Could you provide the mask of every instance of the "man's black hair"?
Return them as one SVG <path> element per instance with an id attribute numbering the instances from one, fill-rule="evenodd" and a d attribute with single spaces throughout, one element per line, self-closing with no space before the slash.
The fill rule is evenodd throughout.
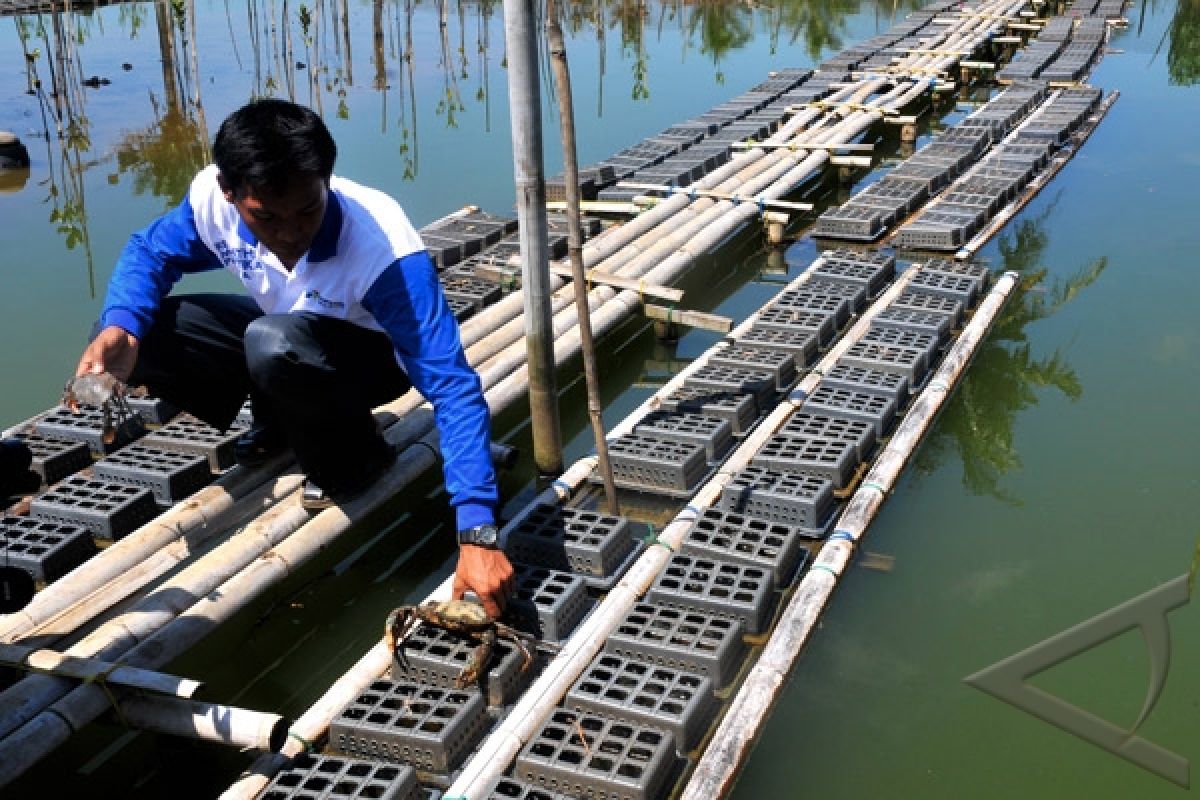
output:
<path id="1" fill-rule="evenodd" d="M 221 125 L 214 142 L 214 160 L 228 187 L 235 191 L 247 186 L 281 193 L 300 174 L 320 175 L 327 183 L 332 174 L 337 151 L 335 142 L 321 118 L 310 109 L 281 99 L 268 98 L 254 101 L 233 112 Z"/>

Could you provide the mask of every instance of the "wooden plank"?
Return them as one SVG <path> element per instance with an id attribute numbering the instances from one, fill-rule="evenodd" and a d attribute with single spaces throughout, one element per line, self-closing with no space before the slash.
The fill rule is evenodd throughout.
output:
<path id="1" fill-rule="evenodd" d="M 689 327 L 715 331 L 722 333 L 728 333 L 732 328 L 733 322 L 730 318 L 708 313 L 687 310 L 683 310 L 648 304 L 643 304 L 643 311 L 646 317 L 653 320 L 684 325 Z"/>
<path id="2" fill-rule="evenodd" d="M 745 141 L 747 142 L 735 142 L 732 146 L 736 149 L 758 149 L 817 150 L 863 152 L 873 152 L 875 145 L 868 143 L 828 143 L 798 142 L 776 143 Z"/>
<path id="3" fill-rule="evenodd" d="M 734 194 L 693 188 L 631 182 L 619 182 L 617 187 L 646 191 L 660 192 L 670 194 L 686 194 L 694 196 L 722 200 L 727 200 L 739 203 L 747 202 L 756 204 L 765 209 L 776 209 L 796 211 L 812 211 L 813 204 L 774 200 L 768 200 L 757 197 L 750 197 Z"/>

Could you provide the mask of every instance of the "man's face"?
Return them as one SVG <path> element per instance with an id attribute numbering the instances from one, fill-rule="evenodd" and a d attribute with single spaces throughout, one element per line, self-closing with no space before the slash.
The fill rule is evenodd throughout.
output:
<path id="1" fill-rule="evenodd" d="M 293 179 L 282 191 L 275 192 L 268 189 L 243 186 L 234 189 L 220 177 L 219 182 L 227 201 L 233 204 L 250 231 L 290 270 L 308 250 L 323 221 L 327 202 L 327 185 L 321 176 L 309 174 L 302 174 Z"/>

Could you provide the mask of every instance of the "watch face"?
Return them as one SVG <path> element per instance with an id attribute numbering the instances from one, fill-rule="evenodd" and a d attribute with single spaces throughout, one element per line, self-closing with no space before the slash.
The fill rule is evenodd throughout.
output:
<path id="1" fill-rule="evenodd" d="M 479 544 L 493 546 L 497 543 L 498 535 L 498 531 L 496 527 L 491 525 L 486 525 L 480 527 L 477 531 L 477 540 Z"/>

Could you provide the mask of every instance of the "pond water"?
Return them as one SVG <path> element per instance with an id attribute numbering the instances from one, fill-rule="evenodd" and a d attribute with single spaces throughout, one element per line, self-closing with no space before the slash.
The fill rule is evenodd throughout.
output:
<path id="1" fill-rule="evenodd" d="M 866 540 L 865 550 L 894 557 L 893 570 L 850 569 L 733 791 L 738 798 L 767 793 L 791 797 L 1169 797 L 1183 790 L 964 685 L 961 678 L 1187 571 L 1198 531 L 1190 505 L 1197 496 L 1195 398 L 1200 390 L 1199 231 L 1192 219 L 1200 166 L 1194 131 L 1200 119 L 1200 3 L 1181 0 L 1134 7 L 1093 81 L 1122 95 L 1092 139 L 1051 185 L 982 253 L 996 269 L 1020 269 L 1034 286 L 1009 307 Z M 497 4 L 196 2 L 195 62 L 174 5 L 119 4 L 69 16 L 57 34 L 47 19 L 0 17 L 0 127 L 23 137 L 34 161 L 30 174 L 0 183 L 0 330 L 5 336 L 0 422 L 10 425 L 53 404 L 100 306 L 113 260 L 130 231 L 177 201 L 205 156 L 203 142 L 225 114 L 256 94 L 279 94 L 321 106 L 340 147 L 338 172 L 394 193 L 418 226 L 467 203 L 506 212 L 513 198 L 501 13 Z M 886 28 L 903 9 L 889 3 L 777 2 L 751 4 L 572 4 L 567 36 L 574 78 L 581 162 L 593 161 L 719 103 L 783 67 L 813 65 L 829 53 Z M 188 653 L 170 671 L 204 679 L 211 699 L 296 715 L 373 643 L 388 609 L 421 598 L 453 568 L 443 501 L 432 483 L 408 492 L 305 570 Z M 247 761 L 218 748 L 127 732 L 112 720 L 89 727 L 4 796 L 212 797 Z M 1145 698 L 1149 662 L 1139 636 L 1132 632 L 1033 680 L 1119 726 L 1132 724 Z M 607 337 L 601 363 L 610 425 L 716 339 L 698 332 L 665 346 L 635 322 Z M 1191 606 L 1171 614 L 1174 651 L 1167 688 L 1141 734 L 1186 758 L 1200 756 L 1200 638 Z M 740 237 L 685 284 L 688 305 L 743 317 L 789 278 L 768 269 L 757 234 Z M 55 100 L 28 94 L 31 65 L 50 88 L 51 58 L 68 42 L 74 71 L 60 93 L 74 123 L 58 138 Z M 563 422 L 570 460 L 590 449 L 580 380 L 563 372 Z M 533 490 L 527 464 L 504 479 L 511 509 Z M 521 410 L 499 418 L 496 429 L 516 445 L 529 444 Z M 560 169 L 556 138 L 546 135 L 547 174 Z M 185 288 L 230 286 L 222 275 L 191 279 Z"/>

